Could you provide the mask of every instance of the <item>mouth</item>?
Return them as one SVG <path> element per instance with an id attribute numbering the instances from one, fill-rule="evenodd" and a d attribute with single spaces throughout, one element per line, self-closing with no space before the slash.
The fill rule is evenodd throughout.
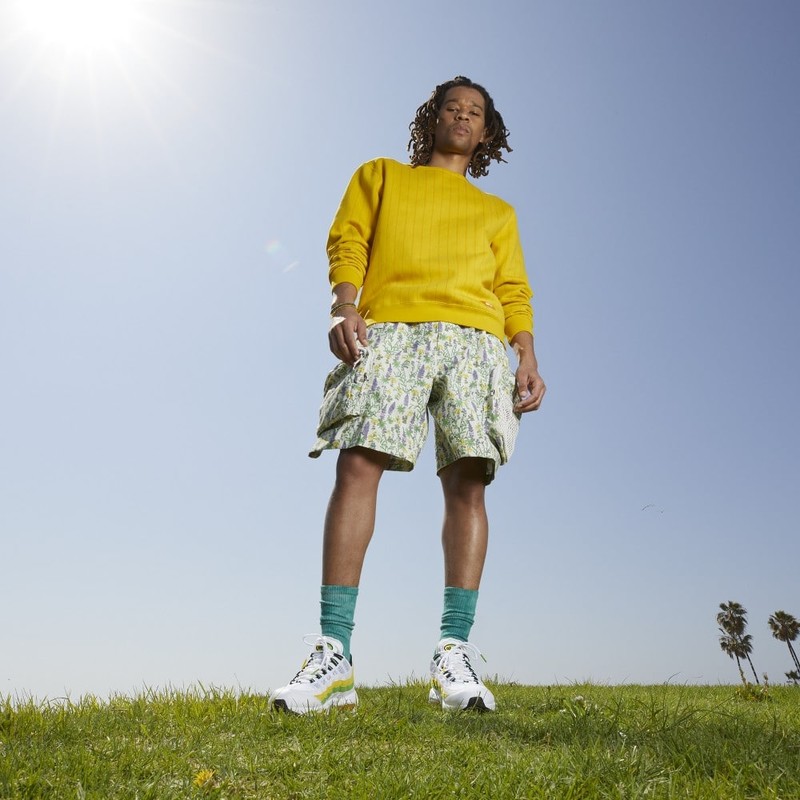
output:
<path id="1" fill-rule="evenodd" d="M 456 124 L 450 129 L 455 133 L 461 133 L 469 136 L 471 132 L 469 127 L 463 124 Z"/>

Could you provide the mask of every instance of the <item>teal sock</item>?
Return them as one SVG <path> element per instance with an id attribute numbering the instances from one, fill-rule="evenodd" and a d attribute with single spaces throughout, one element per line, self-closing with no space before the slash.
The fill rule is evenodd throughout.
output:
<path id="1" fill-rule="evenodd" d="M 441 638 L 454 638 L 465 642 L 469 640 L 469 636 L 473 625 L 479 591 L 447 586 L 444 591 L 444 607 L 441 622 Z"/>
<path id="2" fill-rule="evenodd" d="M 355 607 L 358 593 L 358 587 L 354 587 L 335 585 L 321 585 L 321 610 L 320 619 L 321 631 L 324 636 L 329 636 L 337 639 L 342 643 L 345 657 L 351 661 L 350 643 L 354 624 Z"/>

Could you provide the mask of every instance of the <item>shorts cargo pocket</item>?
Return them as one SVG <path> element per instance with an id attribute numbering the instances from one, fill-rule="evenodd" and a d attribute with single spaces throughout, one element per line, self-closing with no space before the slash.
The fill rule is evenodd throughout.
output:
<path id="1" fill-rule="evenodd" d="M 521 415 L 513 410 L 516 385 L 515 378 L 506 366 L 499 366 L 494 368 L 490 376 L 489 429 L 489 436 L 501 456 L 501 463 L 507 463 L 513 452 L 517 435 L 519 431 Z"/>
<path id="2" fill-rule="evenodd" d="M 370 387 L 371 378 L 370 374 L 371 356 L 369 350 L 365 350 L 360 360 L 353 367 L 341 362 L 329 373 L 324 386 L 324 396 L 320 410 L 319 423 L 316 436 L 321 436 L 324 432 L 336 427 L 349 418 L 361 415 L 364 411 Z"/>

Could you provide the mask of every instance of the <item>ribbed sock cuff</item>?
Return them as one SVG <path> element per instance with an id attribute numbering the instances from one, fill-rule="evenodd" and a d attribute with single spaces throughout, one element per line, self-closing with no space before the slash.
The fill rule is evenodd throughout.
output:
<path id="1" fill-rule="evenodd" d="M 441 622 L 441 638 L 454 638 L 467 642 L 474 622 L 479 590 L 470 590 L 457 587 L 445 587 L 444 594 L 444 605 Z"/>
<path id="2" fill-rule="evenodd" d="M 320 625 L 322 634 L 338 639 L 342 643 L 345 656 L 349 661 L 351 658 L 350 645 L 352 632 L 354 628 L 354 618 L 356 602 L 358 594 L 358 587 L 331 585 L 321 585 L 320 614 Z"/>

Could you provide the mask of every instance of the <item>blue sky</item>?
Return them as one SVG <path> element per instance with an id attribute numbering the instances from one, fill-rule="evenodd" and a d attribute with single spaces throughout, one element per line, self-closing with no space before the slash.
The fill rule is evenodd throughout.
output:
<path id="1" fill-rule="evenodd" d="M 525 683 L 718 683 L 738 680 L 735 665 L 719 650 L 714 618 L 719 603 L 735 599 L 749 610 L 756 668 L 778 683 L 791 665 L 786 647 L 771 637 L 765 620 L 778 608 L 800 616 L 798 510 L 800 436 L 796 422 L 800 229 L 800 8 L 794 2 L 515 2 L 488 7 L 468 0 L 455 10 L 414 0 L 405 4 L 139 0 L 127 38 L 69 49 L 24 26 L 16 3 L 0 5 L 0 153 L 0 376 L 0 601 L 4 610 L 0 694 L 47 697 L 209 683 L 265 691 L 288 681 L 306 652 L 300 637 L 318 628 L 319 542 L 336 457 L 308 460 L 324 376 L 328 369 L 325 237 L 345 184 L 359 163 L 380 155 L 405 160 L 409 121 L 437 83 L 462 73 L 488 86 L 511 131 L 512 155 L 477 184 L 516 206 L 534 297 L 537 349 L 549 392 L 540 412 L 526 416 L 514 458 L 488 492 L 492 536 L 473 638 L 487 656 L 486 672 Z M 385 476 L 360 595 L 353 643 L 357 680 L 372 684 L 424 675 L 438 632 L 441 598 L 441 497 L 429 447 L 413 474 Z"/>

